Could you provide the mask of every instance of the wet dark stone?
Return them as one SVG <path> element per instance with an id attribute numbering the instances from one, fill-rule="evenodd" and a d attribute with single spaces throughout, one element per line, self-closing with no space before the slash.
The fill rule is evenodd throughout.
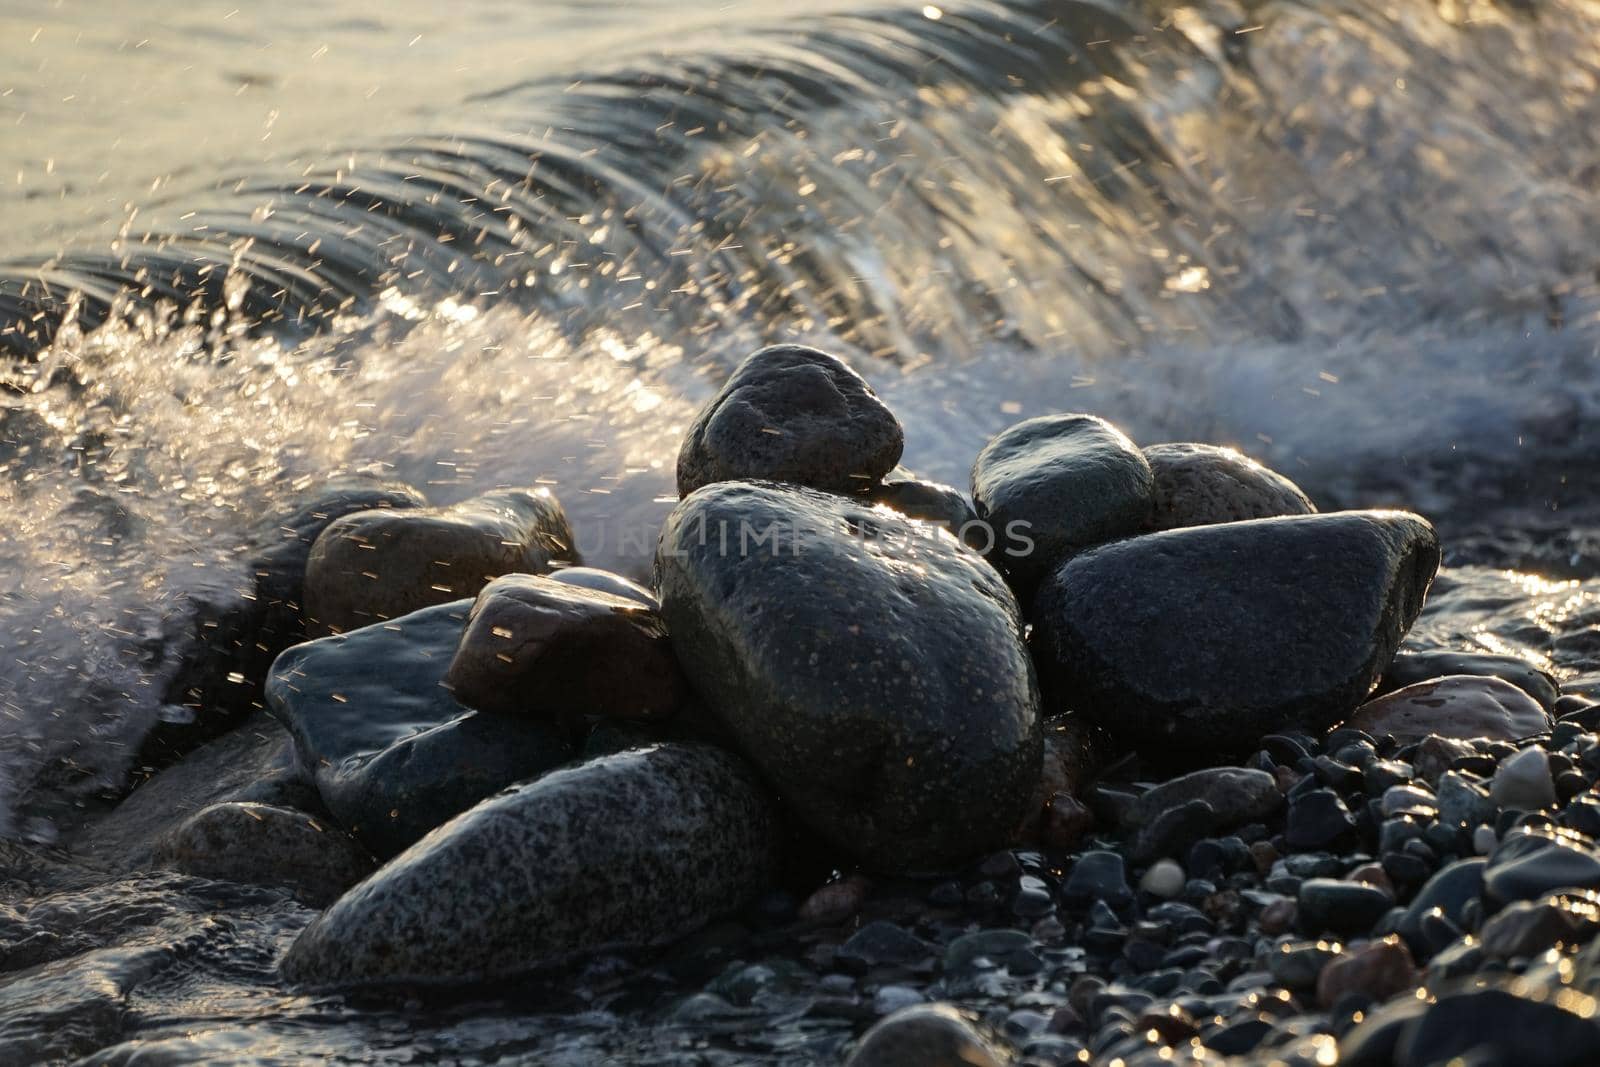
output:
<path id="1" fill-rule="evenodd" d="M 1406 1027 L 1395 1048 L 1395 1067 L 1422 1067 L 1449 1062 L 1453 1057 L 1473 1057 L 1469 1062 L 1489 1064 L 1517 1064 L 1523 1067 L 1587 1067 L 1600 1053 L 1600 1018 L 1582 1013 L 1579 1004 L 1569 1005 L 1547 991 L 1512 982 L 1500 987 L 1443 991 L 1414 1024 Z"/>
<path id="2" fill-rule="evenodd" d="M 1312 878 L 1300 886 L 1297 902 L 1297 913 L 1302 930 L 1308 934 L 1332 933 L 1345 937 L 1368 933 L 1393 904 L 1392 896 L 1380 889 L 1363 883 L 1339 881 L 1325 878 Z"/>
<path id="3" fill-rule="evenodd" d="M 914 1005 L 897 1011 L 870 1028 L 845 1062 L 846 1067 L 1002 1067 L 1004 1061 L 998 1051 L 951 1004 Z"/>
<path id="4" fill-rule="evenodd" d="M 291 982 L 317 987 L 403 982 L 465 982 L 517 973 L 599 948 L 662 944 L 752 900 L 769 886 L 777 865 L 777 827 L 767 796 L 741 759 L 710 747 L 665 745 L 597 759 L 501 793 L 446 824 L 341 898 L 301 933 L 282 962 L 282 974 Z"/>
<path id="5" fill-rule="evenodd" d="M 944 484 L 890 476 L 866 494 L 871 503 L 886 506 L 908 517 L 936 525 L 965 540 L 972 546 L 982 550 L 986 547 L 985 540 L 973 526 L 977 520 L 976 513 L 964 495 L 954 487 Z"/>
<path id="6" fill-rule="evenodd" d="M 347 514 L 327 526 L 314 542 L 305 566 L 304 608 L 308 636 L 322 636 L 346 632 L 432 606 L 475 596 L 492 578 L 511 573 L 543 573 L 558 563 L 579 563 L 572 531 L 560 503 L 546 489 L 494 491 L 447 507 L 367 510 Z"/>
<path id="7" fill-rule="evenodd" d="M 1065 414 L 1034 418 L 1015 425 L 993 438 L 978 455 L 972 471 L 972 496 L 977 516 L 991 526 L 995 543 L 989 559 L 1010 575 L 1019 588 L 1029 589 L 1061 562 L 1084 548 L 1144 530 L 1151 516 L 1153 477 L 1149 465 L 1137 446 L 1111 424 L 1091 415 Z"/>
<path id="8" fill-rule="evenodd" d="M 1484 885 L 1484 872 L 1488 862 L 1482 859 L 1464 859 L 1448 865 L 1428 880 L 1418 892 L 1407 909 L 1398 927 L 1398 931 L 1406 940 L 1415 953 L 1425 947 L 1421 931 L 1423 917 L 1434 909 L 1439 909 L 1454 922 L 1459 923 L 1466 905 L 1479 897 Z"/>
<path id="9" fill-rule="evenodd" d="M 1035 643 L 1048 700 L 1068 705 L 1127 741 L 1203 751 L 1246 751 L 1264 735 L 1290 726 L 1318 733 L 1349 714 L 1363 700 L 1418 612 L 1438 564 L 1438 539 L 1425 520 L 1401 513 L 1349 512 L 1187 528 L 1134 538 L 1083 553 L 1052 572 L 1034 601 Z"/>
<path id="10" fill-rule="evenodd" d="M 839 496 L 779 485 L 725 482 L 706 487 L 680 502 L 666 521 L 656 559 L 662 612 L 687 678 L 713 717 L 770 782 L 791 813 L 832 845 L 878 869 L 928 871 L 969 859 L 1001 845 L 1019 824 L 1041 771 L 1042 739 L 1037 693 L 1015 602 L 997 574 L 975 552 L 910 520 L 885 526 L 885 512 Z M 770 540 L 737 547 L 746 530 Z"/>
<path id="11" fill-rule="evenodd" d="M 1076 861 L 1062 889 L 1063 898 L 1072 903 L 1099 901 L 1118 909 L 1132 900 L 1132 893 L 1128 885 L 1123 857 L 1115 852 L 1100 850 L 1083 853 Z"/>
<path id="12" fill-rule="evenodd" d="M 539 576 L 518 574 L 492 580 L 478 595 L 444 681 L 460 702 L 479 709 L 566 722 L 590 716 L 647 721 L 671 717 L 685 697 L 686 686 L 660 614 L 637 600 Z"/>
<path id="13" fill-rule="evenodd" d="M 381 859 L 395 854 L 436 826 L 501 789 L 561 765 L 576 754 L 572 740 L 559 729 L 537 720 L 475 712 L 459 703 L 441 683 L 465 625 L 469 600 L 425 609 L 387 624 L 302 644 L 284 652 L 275 663 L 266 688 L 268 711 L 288 729 L 302 765 L 309 768 L 323 803 L 340 824 Z"/>
<path id="14" fill-rule="evenodd" d="M 1273 1029 L 1273 1021 L 1266 1017 L 1257 1017 L 1233 1022 L 1214 1030 L 1201 1034 L 1200 1041 L 1204 1046 L 1217 1052 L 1229 1056 L 1244 1055 L 1254 1050 Z"/>
<path id="15" fill-rule="evenodd" d="M 1491 900 L 1501 903 L 1535 899 L 1554 890 L 1567 888 L 1600 890 L 1600 855 L 1573 842 L 1537 832 L 1509 833 L 1490 856 L 1484 872 L 1484 894 Z"/>
<path id="16" fill-rule="evenodd" d="M 1355 823 L 1339 795 L 1331 790 L 1317 788 L 1291 801 L 1288 813 L 1285 835 L 1290 847 L 1298 850 L 1323 849 L 1339 845 L 1352 839 L 1355 831 Z"/>
<path id="17" fill-rule="evenodd" d="M 1486 956 L 1501 958 L 1536 955 L 1558 943 L 1572 945 L 1588 941 L 1600 927 L 1600 894 L 1590 890 L 1555 894 L 1536 901 L 1520 901 L 1510 904 L 1487 921 L 1478 936 Z"/>
<path id="18" fill-rule="evenodd" d="M 868 923 L 853 934 L 841 947 L 835 961 L 842 969 L 855 974 L 864 974 L 874 967 L 888 964 L 911 965 L 930 958 L 936 950 L 933 946 L 891 922 L 878 920 Z"/>
<path id="19" fill-rule="evenodd" d="M 1309 514 L 1317 510 L 1306 495 L 1291 480 L 1230 448 L 1191 443 L 1171 443 L 1148 446 L 1143 450 L 1154 476 L 1152 529 L 1159 530 L 1277 516 Z"/>
<path id="20" fill-rule="evenodd" d="M 757 479 L 791 483 L 842 494 L 864 493 L 897 465 L 904 445 L 901 425 L 862 377 L 837 357 L 803 345 L 783 344 L 761 349 L 739 364 L 718 393 L 696 417 L 685 436 L 677 459 L 677 486 L 681 497 L 714 482 Z"/>

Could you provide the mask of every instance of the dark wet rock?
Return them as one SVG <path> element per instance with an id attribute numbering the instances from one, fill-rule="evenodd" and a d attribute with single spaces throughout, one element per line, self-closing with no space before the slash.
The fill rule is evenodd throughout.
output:
<path id="1" fill-rule="evenodd" d="M 903 430 L 864 379 L 837 357 L 803 345 L 782 344 L 759 350 L 738 366 L 715 397 L 699 412 L 684 438 L 677 461 L 677 487 L 681 497 L 714 482 L 757 479 L 792 483 L 837 493 L 863 493 L 894 468 L 903 449 Z"/>
<path id="2" fill-rule="evenodd" d="M 1554 945 L 1576 945 L 1589 941 L 1600 927 L 1600 894 L 1590 890 L 1554 894 L 1535 901 L 1520 901 L 1510 904 L 1487 921 L 1480 932 L 1479 938 L 1485 955 L 1502 959 L 1537 955 Z"/>
<path id="3" fill-rule="evenodd" d="M 325 636 L 400 617 L 422 608 L 474 596 L 492 579 L 510 573 L 542 573 L 558 562 L 578 562 L 572 532 L 560 504 L 545 490 L 501 490 L 446 507 L 402 510 L 390 509 L 355 512 L 332 522 L 315 541 L 306 563 L 304 601 L 308 635 Z"/>
<path id="4" fill-rule="evenodd" d="M 949 1004 L 931 1004 L 908 1007 L 889 1015 L 866 1033 L 846 1061 L 846 1067 L 1004 1067 L 1006 1058 L 972 1026 L 965 1016 Z"/>
<path id="5" fill-rule="evenodd" d="M 798 918 L 804 923 L 821 926 L 835 925 L 851 918 L 858 913 L 866 898 L 871 883 L 861 876 L 850 876 L 821 886 L 807 897 L 798 910 Z"/>
<path id="6" fill-rule="evenodd" d="M 652 610 L 659 610 L 659 601 L 651 590 L 621 575 L 598 568 L 582 566 L 562 566 L 554 569 L 546 576 L 551 580 L 567 585 L 632 600 Z"/>
<path id="7" fill-rule="evenodd" d="M 1501 761 L 1491 783 L 1490 795 L 1497 806 L 1522 811 L 1537 811 L 1556 805 L 1557 797 L 1552 777 L 1549 758 L 1544 750 L 1536 745 L 1532 745 Z"/>
<path id="8" fill-rule="evenodd" d="M 151 863 L 157 841 L 187 817 L 214 803 L 233 801 L 249 801 L 294 807 L 318 806 L 320 802 L 308 776 L 297 769 L 291 738 L 278 721 L 259 713 L 241 725 L 191 752 L 185 759 L 159 772 L 134 790 L 116 808 L 65 840 L 66 847 L 76 856 L 117 874 L 145 868 Z"/>
<path id="9" fill-rule="evenodd" d="M 1319 974 L 1316 983 L 1317 999 L 1327 1009 L 1346 997 L 1356 993 L 1376 1003 L 1385 1000 L 1417 985 L 1419 975 L 1410 951 L 1398 936 L 1389 937 L 1352 947 L 1328 963 Z"/>
<path id="10" fill-rule="evenodd" d="M 421 610 L 393 622 L 303 644 L 286 651 L 275 664 L 267 688 L 268 710 L 288 728 L 303 766 L 310 768 L 322 802 L 343 827 L 381 858 L 393 855 L 441 823 L 501 789 L 563 764 L 576 753 L 571 739 L 557 727 L 532 718 L 476 712 L 460 703 L 441 683 L 465 627 L 470 601 L 462 601 Z"/>
<path id="11" fill-rule="evenodd" d="M 1394 903 L 1393 895 L 1369 884 L 1324 878 L 1311 878 L 1302 883 L 1298 891 L 1297 912 L 1302 929 L 1309 934 L 1334 933 L 1344 938 L 1369 932 Z"/>
<path id="12" fill-rule="evenodd" d="M 372 871 L 372 858 L 341 830 L 301 811 L 263 804 L 232 802 L 205 807 L 164 836 L 156 848 L 155 862 L 198 877 L 291 889 L 303 902 L 317 907 L 329 903 Z"/>
<path id="13" fill-rule="evenodd" d="M 1478 989 L 1469 985 L 1437 992 L 1437 999 L 1399 1036 L 1393 1061 L 1396 1067 L 1425 1067 L 1454 1061 L 1487 1065 L 1516 1064 L 1528 1067 L 1587 1067 L 1600 1051 L 1600 1020 L 1588 998 L 1562 998 L 1547 989 L 1525 981 L 1512 980 Z"/>
<path id="14" fill-rule="evenodd" d="M 1492 820 L 1497 812 L 1497 806 L 1486 790 L 1459 773 L 1448 771 L 1439 777 L 1436 795 L 1439 821 L 1444 825 L 1455 826 L 1476 827 Z"/>
<path id="15" fill-rule="evenodd" d="M 1337 944 L 1326 942 L 1288 942 L 1278 946 L 1267 960 L 1267 969 L 1273 981 L 1291 990 L 1309 990 L 1315 986 L 1318 976 L 1327 964 L 1339 955 L 1340 949 Z"/>
<path id="16" fill-rule="evenodd" d="M 730 482 L 709 486 L 681 502 L 666 522 L 656 560 L 663 613 L 690 684 L 714 717 L 775 788 L 786 806 L 824 839 L 874 867 L 893 870 L 932 869 L 994 849 L 1019 826 L 1041 769 L 1042 743 L 1036 686 L 1015 603 L 997 574 L 974 552 L 913 522 L 899 532 L 882 527 L 882 511 L 846 499 L 801 488 Z M 779 543 L 723 552 L 721 531 L 736 541 L 746 529 L 776 538 Z"/>
<path id="17" fill-rule="evenodd" d="M 1349 714 L 1362 701 L 1418 612 L 1438 562 L 1438 539 L 1421 518 L 1397 512 L 1347 512 L 1187 528 L 1139 537 L 1086 552 L 1056 570 L 1041 588 L 1034 606 L 1035 645 L 1049 701 L 1066 704 L 1129 741 L 1203 750 L 1246 750 L 1265 734 L 1293 726 L 1318 733 Z"/>
<path id="18" fill-rule="evenodd" d="M 915 936 L 896 924 L 883 920 L 876 920 L 863 925 L 841 947 L 836 957 L 836 964 L 846 971 L 857 974 L 864 974 L 872 968 L 885 965 L 911 965 L 932 958 L 936 951 L 935 946 Z"/>
<path id="19" fill-rule="evenodd" d="M 603 948 L 662 944 L 752 899 L 768 885 L 776 867 L 776 829 L 769 801 L 741 759 L 709 747 L 664 745 L 594 760 L 501 793 L 439 828 L 340 899 L 300 935 L 281 964 L 289 981 L 316 987 L 401 982 L 463 982 L 517 973 Z"/>
<path id="20" fill-rule="evenodd" d="M 1041 843 L 1048 847 L 1061 850 L 1073 849 L 1095 825 L 1095 818 L 1091 810 L 1079 800 L 1071 795 L 1059 793 L 1051 797 L 1040 822 L 1038 834 Z"/>
<path id="21" fill-rule="evenodd" d="M 1340 796 L 1334 791 L 1326 789 L 1314 789 L 1290 800 L 1285 833 L 1287 842 L 1293 850 L 1318 850 L 1337 846 L 1351 839 L 1356 829 L 1355 822 Z"/>
<path id="22" fill-rule="evenodd" d="M 1484 894 L 1488 899 L 1502 904 L 1539 898 L 1555 890 L 1568 888 L 1600 890 L 1600 856 L 1593 849 L 1570 838 L 1539 832 L 1519 830 L 1507 835 L 1489 858 L 1484 873 Z"/>
<path id="23" fill-rule="evenodd" d="M 259 525 L 239 554 L 248 561 L 239 579 L 224 588 L 192 592 L 188 598 L 189 616 L 175 615 L 173 621 L 190 629 L 179 668 L 167 685 L 163 702 L 190 710 L 187 717 L 170 716 L 157 723 L 141 744 L 140 762 L 163 764 L 235 725 L 259 706 L 268 669 L 278 652 L 306 638 L 306 624 L 302 608 L 306 563 L 315 540 L 329 524 L 353 512 L 380 509 L 409 510 L 427 505 L 421 494 L 404 484 L 357 477 L 336 479 L 309 494 L 294 511 Z"/>
<path id="24" fill-rule="evenodd" d="M 988 556 L 1023 588 L 1030 588 L 1062 561 L 1086 547 L 1136 533 L 1147 527 L 1153 503 L 1153 477 L 1148 463 L 1135 444 L 1107 421 L 1083 413 L 1038 417 L 1014 425 L 992 439 L 978 455 L 972 471 L 973 504 L 979 518 L 989 524 L 995 542 Z"/>
<path id="25" fill-rule="evenodd" d="M 1152 529 L 1159 530 L 1270 517 L 1310 514 L 1317 510 L 1309 499 L 1292 481 L 1234 450 L 1206 444 L 1174 443 L 1148 446 L 1142 451 L 1154 474 Z"/>
<path id="26" fill-rule="evenodd" d="M 1109 850 L 1092 850 L 1079 856 L 1063 886 L 1063 896 L 1070 902 L 1104 901 L 1116 907 L 1131 898 L 1123 856 Z"/>
<path id="27" fill-rule="evenodd" d="M 1389 734 L 1402 742 L 1417 741 L 1431 735 L 1452 738 L 1486 737 L 1512 741 L 1549 731 L 1552 721 L 1546 711 L 1520 688 L 1496 678 L 1458 675 L 1416 683 L 1360 706 L 1346 723 L 1377 735 Z"/>
<path id="28" fill-rule="evenodd" d="M 1196 799 L 1178 803 L 1160 812 L 1137 832 L 1130 846 L 1129 855 L 1136 862 L 1145 862 L 1162 857 L 1182 855 L 1194 842 L 1215 830 L 1220 820 L 1217 812 L 1207 801 Z"/>
<path id="29" fill-rule="evenodd" d="M 1427 1010 L 1429 1003 L 1411 996 L 1393 1000 L 1372 1012 L 1339 1042 L 1337 1063 L 1342 1067 L 1394 1067 L 1396 1050 L 1401 1040 Z"/>
<path id="30" fill-rule="evenodd" d="M 1402 649 L 1390 663 L 1379 684 L 1378 694 L 1386 694 L 1415 684 L 1453 676 L 1470 676 L 1500 679 L 1514 686 L 1534 700 L 1547 712 L 1553 711 L 1559 698 L 1559 688 L 1550 674 L 1519 657 L 1486 653 L 1460 652 L 1433 650 L 1417 651 Z"/>
<path id="31" fill-rule="evenodd" d="M 1107 740 L 1101 733 L 1071 714 L 1047 720 L 1043 726 L 1043 754 L 1040 773 L 1018 835 L 1019 841 L 1067 848 L 1093 825 L 1093 816 L 1075 797 L 1091 774 Z M 1078 824 L 1085 815 L 1089 822 Z"/>
<path id="32" fill-rule="evenodd" d="M 1478 899 L 1484 885 L 1485 860 L 1476 858 L 1459 860 L 1443 868 L 1429 879 L 1417 893 L 1401 918 L 1397 930 L 1415 952 L 1424 946 L 1422 927 L 1425 916 L 1436 910 L 1458 925 L 1468 904 Z"/>
<path id="33" fill-rule="evenodd" d="M 659 613 L 633 599 L 536 576 L 519 574 L 497 578 L 479 593 L 444 682 L 462 703 L 481 710 L 525 714 L 558 721 L 590 716 L 646 721 L 672 716 L 685 696 L 686 686 Z"/>
<path id="34" fill-rule="evenodd" d="M 973 525 L 978 520 L 973 507 L 958 489 L 945 484 L 891 476 L 868 492 L 867 497 L 873 503 L 888 507 L 907 517 L 930 523 L 966 540 L 981 550 L 985 547 L 983 539 Z"/>
<path id="35" fill-rule="evenodd" d="M 1264 771 L 1234 767 L 1220 767 L 1198 770 L 1170 780 L 1142 794 L 1124 811 L 1123 828 L 1137 832 L 1151 827 L 1164 814 L 1196 801 L 1203 802 L 1210 813 L 1209 824 L 1186 843 L 1185 847 L 1199 837 L 1268 818 L 1282 808 L 1283 800 L 1272 775 Z M 1154 854 L 1135 843 L 1135 858 L 1153 858 Z"/>
<path id="36" fill-rule="evenodd" d="M 1475 750 L 1468 741 L 1431 735 L 1419 741 L 1412 758 L 1413 766 L 1418 777 L 1431 784 L 1439 783 L 1442 777 L 1460 759 L 1474 754 Z"/>

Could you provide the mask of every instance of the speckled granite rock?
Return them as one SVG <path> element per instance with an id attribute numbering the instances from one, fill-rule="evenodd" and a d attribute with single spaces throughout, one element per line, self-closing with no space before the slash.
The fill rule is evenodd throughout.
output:
<path id="1" fill-rule="evenodd" d="M 1488 738 L 1512 741 L 1548 731 L 1553 721 L 1548 713 L 1523 690 L 1496 677 L 1450 676 L 1409 685 L 1360 706 L 1344 724 L 1376 736 L 1388 734 L 1403 742 L 1417 741 L 1432 734 L 1448 738 Z"/>
<path id="2" fill-rule="evenodd" d="M 838 358 L 807 346 L 784 344 L 764 348 L 747 358 L 695 419 L 683 441 L 677 463 L 677 489 L 682 496 L 713 482 L 741 479 L 764 479 L 798 484 L 839 493 L 864 493 L 897 465 L 904 444 L 902 427 L 862 377 Z"/>
<path id="3" fill-rule="evenodd" d="M 897 870 L 933 868 L 998 847 L 1019 823 L 1040 770 L 1041 738 L 1033 670 L 1021 640 L 1021 624 L 1014 601 L 998 575 L 979 556 L 944 533 L 910 521 L 886 523 L 883 510 L 812 490 L 761 483 L 723 483 L 701 490 L 678 504 L 664 528 L 657 556 L 658 587 L 674 646 L 696 693 L 797 816 L 832 844 L 875 868 Z"/>
<path id="4" fill-rule="evenodd" d="M 339 823 L 379 857 L 393 855 L 433 827 L 497 791 L 566 762 L 576 753 L 573 741 L 558 727 L 530 718 L 478 713 L 460 703 L 441 683 L 459 643 L 471 602 L 463 600 L 422 610 L 384 624 L 295 646 L 278 657 L 267 685 L 268 710 L 290 730 L 302 765 L 310 768 L 320 796 Z"/>
<path id="5" fill-rule="evenodd" d="M 461 702 L 482 710 L 526 714 L 549 719 L 569 719 L 585 715 L 649 721 L 672 715 L 684 696 L 685 684 L 659 613 L 635 600 L 538 576 L 510 575 L 492 581 L 478 596 L 444 682 Z"/>
<path id="6" fill-rule="evenodd" d="M 776 829 L 767 798 L 740 758 L 709 747 L 666 745 L 612 755 L 558 772 L 495 796 L 439 828 L 336 902 L 301 934 L 282 961 L 282 973 L 290 982 L 327 986 L 398 982 L 433 983 L 466 982 L 513 974 L 601 948 L 660 944 L 688 933 L 716 915 L 738 907 L 765 887 L 775 868 Z"/>
<path id="7" fill-rule="evenodd" d="M 1142 450 L 1154 476 L 1152 530 L 1160 530 L 1269 517 L 1310 514 L 1317 510 L 1307 496 L 1289 479 L 1230 448 L 1194 443 L 1171 443 L 1148 446 Z"/>
<path id="8" fill-rule="evenodd" d="M 313 546 L 306 564 L 304 600 L 310 636 L 345 632 L 429 606 L 473 596 L 491 579 L 509 573 L 543 573 L 556 561 L 578 562 L 572 533 L 558 501 L 545 490 L 500 490 L 444 508 L 364 511 L 344 516 L 326 528 Z"/>
<path id="9" fill-rule="evenodd" d="M 341 830 L 301 811 L 262 804 L 234 802 L 212 805 L 189 817 L 161 840 L 154 853 L 157 864 L 204 878 L 287 888 L 307 904 L 322 907 L 372 871 L 372 858 Z"/>
<path id="10" fill-rule="evenodd" d="M 972 498 L 977 515 L 994 531 L 988 557 L 1023 589 L 1029 589 L 1061 562 L 1080 549 L 1141 531 L 1149 524 L 1153 503 L 1153 476 L 1149 465 L 1136 445 L 1110 423 L 1088 414 L 1063 414 L 1034 418 L 1012 426 L 991 440 L 979 454 L 972 469 Z"/>
<path id="11" fill-rule="evenodd" d="M 1084 553 L 1058 568 L 1042 586 L 1034 604 L 1034 645 L 1050 706 L 1071 707 L 1130 742 L 1223 751 L 1247 749 L 1264 735 L 1290 727 L 1317 732 L 1348 716 L 1368 693 L 1418 613 L 1439 561 L 1438 539 L 1427 521 L 1403 512 L 1347 512 L 1192 527 L 1142 536 Z"/>

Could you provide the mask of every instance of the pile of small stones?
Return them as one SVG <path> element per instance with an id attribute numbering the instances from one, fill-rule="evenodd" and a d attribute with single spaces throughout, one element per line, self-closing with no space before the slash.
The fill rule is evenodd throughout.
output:
<path id="1" fill-rule="evenodd" d="M 1392 510 L 1321 513 L 1291 481 L 1230 450 L 1191 443 L 1139 447 L 1106 421 L 1083 413 L 1032 418 L 997 435 L 975 460 L 969 495 L 905 472 L 901 426 L 858 374 L 826 352 L 783 344 L 748 358 L 690 426 L 677 464 L 680 501 L 664 524 L 649 584 L 582 566 L 562 508 L 548 491 L 509 489 L 439 508 L 405 485 L 334 485 L 263 537 L 250 594 L 207 622 L 207 652 L 181 680 L 212 732 L 233 728 L 133 794 L 184 798 L 183 821 L 128 857 L 214 878 L 280 885 L 321 911 L 281 961 L 283 979 L 308 988 L 459 985 L 694 942 L 734 920 L 782 934 L 718 943 L 715 973 L 673 1010 L 687 1025 L 775 1016 L 814 1021 L 854 1067 L 1100 1063 L 1588 1064 L 1600 1061 L 1600 710 L 1524 660 L 1470 651 L 1402 648 L 1440 562 L 1438 537 L 1422 517 Z M 261 773 L 207 789 L 174 784 L 238 757 L 246 731 Z"/>

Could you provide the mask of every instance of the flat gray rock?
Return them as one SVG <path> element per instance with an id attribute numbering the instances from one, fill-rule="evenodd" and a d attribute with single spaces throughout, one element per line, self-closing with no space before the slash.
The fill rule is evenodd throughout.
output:
<path id="1" fill-rule="evenodd" d="M 1041 587 L 1034 606 L 1034 646 L 1052 706 L 1076 710 L 1129 742 L 1221 752 L 1248 749 L 1266 734 L 1292 728 L 1315 733 L 1347 717 L 1364 700 L 1419 611 L 1440 559 L 1437 536 L 1425 519 L 1404 512 L 1347 512 L 1193 527 L 1138 537 L 1082 554 L 1056 570 Z"/>
<path id="2" fill-rule="evenodd" d="M 1381 695 L 1418 683 L 1455 675 L 1498 678 L 1522 690 L 1547 711 L 1553 711 L 1561 691 L 1552 675 L 1521 657 L 1486 653 L 1401 649 L 1391 662 L 1380 682 L 1377 693 Z"/>
<path id="3" fill-rule="evenodd" d="M 903 448 L 903 428 L 862 377 L 837 357 L 803 345 L 781 344 L 759 350 L 738 366 L 720 391 L 697 416 L 682 443 L 677 464 L 677 491 L 684 496 L 705 485 L 726 480 L 761 479 L 792 483 L 840 493 L 864 493 L 895 467 Z"/>
<path id="4" fill-rule="evenodd" d="M 1394 691 L 1363 704 L 1344 724 L 1378 737 L 1388 734 L 1403 742 L 1419 741 L 1430 735 L 1462 739 L 1484 737 L 1511 742 L 1549 731 L 1553 720 L 1547 711 L 1521 688 L 1495 677 L 1456 675 L 1419 682 Z"/>
<path id="5" fill-rule="evenodd" d="M 544 489 L 536 490 L 501 490 L 445 507 L 360 511 L 340 517 L 319 535 L 306 562 L 304 601 L 309 636 L 325 636 L 399 617 L 422 608 L 476 595 L 490 580 L 508 573 L 545 573 L 556 561 L 579 562 L 571 529 L 559 502 Z"/>
<path id="6" fill-rule="evenodd" d="M 1154 475 L 1152 531 L 1270 517 L 1316 513 L 1317 509 L 1301 489 L 1287 478 L 1231 448 L 1192 443 L 1171 443 L 1148 446 L 1142 451 Z"/>
<path id="7" fill-rule="evenodd" d="M 342 826 L 379 857 L 393 855 L 439 824 L 499 790 L 558 766 L 575 755 L 574 743 L 559 726 L 532 719 L 479 713 L 460 703 L 442 683 L 464 631 L 471 600 L 427 608 L 390 622 L 302 644 L 285 651 L 274 664 L 266 689 L 269 712 L 288 728 L 302 764 L 309 769 L 324 804 Z"/>
<path id="8" fill-rule="evenodd" d="M 989 560 L 1010 575 L 1019 589 L 1029 590 L 1058 564 L 1084 548 L 1143 531 L 1149 523 L 1153 504 L 1153 474 L 1140 449 L 1112 424 L 1092 415 L 1062 414 L 1034 418 L 1015 425 L 993 438 L 978 455 L 972 471 L 972 496 L 976 514 L 990 526 Z"/>
<path id="9" fill-rule="evenodd" d="M 440 827 L 340 899 L 302 933 L 281 963 L 288 981 L 319 987 L 392 983 L 449 983 L 477 981 L 523 972 L 599 949 L 657 945 L 687 934 L 717 915 L 737 908 L 767 887 L 776 867 L 777 828 L 765 794 L 740 758 L 710 747 L 665 745 L 604 757 L 506 791 Z"/>
<path id="10" fill-rule="evenodd" d="M 740 750 L 750 757 L 794 815 L 833 845 L 879 869 L 926 871 L 1000 847 L 1019 824 L 1040 772 L 1041 732 L 1033 667 L 1022 644 L 1019 611 L 1001 578 L 980 556 L 943 532 L 861 502 L 797 487 L 733 482 L 708 486 L 680 503 L 665 523 L 657 556 L 657 583 L 674 646 L 694 690 Z"/>

